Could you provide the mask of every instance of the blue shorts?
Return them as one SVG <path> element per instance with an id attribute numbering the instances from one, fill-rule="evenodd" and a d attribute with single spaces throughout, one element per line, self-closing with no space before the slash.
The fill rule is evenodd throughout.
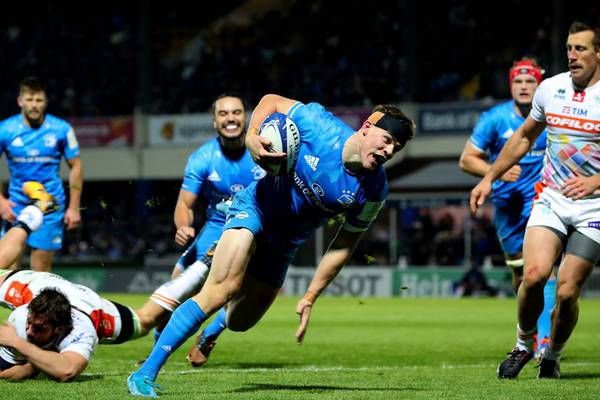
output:
<path id="1" fill-rule="evenodd" d="M 524 196 L 522 192 L 513 191 L 508 198 L 493 198 L 494 210 L 494 221 L 501 246 L 505 254 L 512 256 L 522 251 L 524 235 L 528 219 L 531 213 L 532 206 L 532 202 L 535 192 L 528 196 Z"/>
<path id="2" fill-rule="evenodd" d="M 179 258 L 176 265 L 179 269 L 183 271 L 190 265 L 202 258 L 207 251 L 220 237 L 222 233 L 223 226 L 221 222 L 212 221 L 208 220 L 204 225 L 192 243 Z"/>
<path id="3" fill-rule="evenodd" d="M 298 248 L 302 241 L 289 237 L 289 227 L 285 229 L 285 221 L 277 221 L 282 224 L 275 224 L 265 225 L 264 215 L 257 205 L 255 198 L 255 191 L 252 186 L 236 194 L 230 207 L 224 230 L 244 228 L 249 230 L 255 235 L 256 249 L 249 263 L 247 270 L 253 277 L 275 288 L 282 287 L 289 265 L 293 260 Z"/>
<path id="4" fill-rule="evenodd" d="M 63 205 L 57 211 L 44 215 L 44 219 L 40 228 L 36 231 L 30 234 L 26 242 L 27 246 L 34 249 L 39 249 L 49 251 L 53 251 L 61 249 L 62 247 L 64 224 L 64 217 L 65 213 Z M 18 216 L 21 211 L 26 205 L 18 204 L 13 208 L 13 212 Z M 13 225 L 11 224 L 3 224 L 2 235 Z"/>

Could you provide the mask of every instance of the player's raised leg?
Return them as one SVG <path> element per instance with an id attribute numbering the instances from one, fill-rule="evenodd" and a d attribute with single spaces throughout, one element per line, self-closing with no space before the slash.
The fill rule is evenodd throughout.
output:
<path id="1" fill-rule="evenodd" d="M 225 231 L 216 249 L 212 266 L 205 284 L 199 293 L 176 309 L 148 358 L 141 368 L 128 377 L 128 387 L 131 394 L 146 397 L 153 397 L 157 395 L 154 386 L 154 382 L 160 370 L 170 355 L 174 351 L 190 336 L 199 329 L 201 325 L 207 318 L 226 304 L 241 289 L 246 268 L 254 248 L 254 236 L 248 229 L 230 229 Z"/>

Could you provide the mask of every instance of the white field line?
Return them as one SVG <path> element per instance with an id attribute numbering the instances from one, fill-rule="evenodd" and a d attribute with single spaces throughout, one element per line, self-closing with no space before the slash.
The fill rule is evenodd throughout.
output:
<path id="1" fill-rule="evenodd" d="M 160 375 L 183 375 L 220 373 L 277 373 L 281 372 L 292 373 L 296 372 L 300 373 L 307 372 L 373 372 L 403 370 L 416 370 L 424 368 L 457 369 L 495 369 L 497 364 L 461 364 L 457 365 L 449 364 L 443 364 L 439 366 L 424 365 L 418 366 L 413 365 L 409 366 L 402 366 L 362 367 L 328 367 L 312 366 L 296 367 L 258 368 L 223 368 L 216 366 L 203 368 L 180 370 L 166 370 L 161 372 Z M 572 367 L 600 366 L 600 361 L 591 361 L 589 362 L 575 362 L 563 363 Z M 100 375 L 109 376 L 120 375 L 124 372 L 116 372 L 114 373 L 84 373 L 81 375 L 91 375 L 96 376 Z M 121 365 L 126 362 L 123 360 L 119 360 Z M 133 367 L 133 363 L 129 361 L 127 363 Z"/>

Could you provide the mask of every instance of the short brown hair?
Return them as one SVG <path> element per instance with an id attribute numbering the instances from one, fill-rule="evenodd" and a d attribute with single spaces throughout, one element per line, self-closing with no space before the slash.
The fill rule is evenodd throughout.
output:
<path id="1" fill-rule="evenodd" d="M 575 21 L 571 23 L 571 24 L 567 33 L 572 34 L 577 33 L 585 31 L 591 31 L 594 33 L 594 37 L 593 42 L 595 50 L 600 50 L 600 27 L 598 24 L 587 21 Z"/>
<path id="2" fill-rule="evenodd" d="M 19 86 L 20 93 L 27 92 L 31 92 L 36 93 L 41 92 L 45 92 L 45 90 L 43 86 L 39 80 L 35 77 L 26 77 L 26 78 L 22 80 Z"/>
<path id="3" fill-rule="evenodd" d="M 30 302 L 28 308 L 30 313 L 36 316 L 44 317 L 49 324 L 54 328 L 65 327 L 67 332 L 71 330 L 72 325 L 71 306 L 70 302 L 62 292 L 55 288 L 45 288 Z"/>

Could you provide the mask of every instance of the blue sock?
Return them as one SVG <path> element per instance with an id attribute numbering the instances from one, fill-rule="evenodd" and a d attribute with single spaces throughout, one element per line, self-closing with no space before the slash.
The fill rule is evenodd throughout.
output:
<path id="1" fill-rule="evenodd" d="M 137 374 L 148 376 L 154 382 L 158 373 L 172 352 L 176 350 L 188 337 L 195 333 L 207 317 L 194 300 L 189 299 L 175 310 L 148 358 L 136 373 Z"/>
<path id="2" fill-rule="evenodd" d="M 551 314 L 553 307 L 554 309 L 556 294 L 556 280 L 557 279 L 553 278 L 548 280 L 544 288 L 544 307 L 542 313 L 539 318 L 537 323 L 538 331 L 538 344 L 544 337 L 550 337 L 551 329 Z"/>
<path id="3" fill-rule="evenodd" d="M 227 327 L 226 323 L 227 313 L 225 307 L 222 307 L 211 323 L 204 329 L 204 333 L 205 337 L 210 338 L 213 342 Z"/>
<path id="4" fill-rule="evenodd" d="M 162 332 L 155 328 L 153 334 L 154 340 L 154 344 L 155 346 L 158 341 Z"/>

